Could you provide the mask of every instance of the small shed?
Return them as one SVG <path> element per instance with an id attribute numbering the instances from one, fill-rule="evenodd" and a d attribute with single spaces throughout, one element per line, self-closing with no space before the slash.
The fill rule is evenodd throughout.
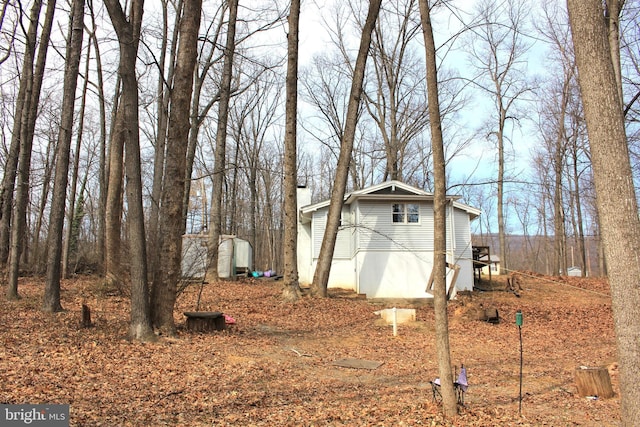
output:
<path id="1" fill-rule="evenodd" d="M 220 278 L 233 278 L 240 274 L 247 274 L 252 270 L 253 266 L 252 248 L 249 242 L 239 238 L 234 235 L 222 235 L 220 238 L 218 260 L 218 274 Z"/>
<path id="2" fill-rule="evenodd" d="M 249 242 L 234 235 L 221 235 L 219 241 L 218 274 L 220 278 L 233 278 L 238 274 L 243 274 L 249 272 L 253 267 L 253 253 L 251 245 Z M 182 262 L 182 274 L 183 278 L 198 279 L 204 278 L 208 264 L 208 250 L 209 234 L 187 234 L 183 235 Z"/>
<path id="3" fill-rule="evenodd" d="M 575 267 L 568 267 L 567 270 L 567 275 L 571 277 L 580 277 L 582 276 L 582 272 L 580 268 L 581 267 L 577 267 L 573 266 Z"/>
<path id="4" fill-rule="evenodd" d="M 204 277 L 207 266 L 208 242 L 208 235 L 200 233 L 201 234 L 185 234 L 182 238 L 182 256 L 181 267 L 182 277 L 188 279 L 200 279 Z"/>
<path id="5" fill-rule="evenodd" d="M 482 274 L 489 275 L 496 275 L 500 274 L 500 260 L 499 256 L 494 254 L 480 256 L 479 261 L 485 265 L 482 268 Z"/>

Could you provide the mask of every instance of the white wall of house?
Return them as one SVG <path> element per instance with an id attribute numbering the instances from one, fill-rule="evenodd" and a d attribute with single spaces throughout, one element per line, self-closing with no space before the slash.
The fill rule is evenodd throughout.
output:
<path id="1" fill-rule="evenodd" d="M 454 257 L 453 262 L 461 267 L 456 283 L 456 289 L 472 291 L 474 282 L 473 261 L 473 256 L 471 240 L 471 228 L 468 213 L 454 207 L 453 210 L 454 214 L 453 231 L 447 230 L 453 235 L 454 247 Z"/>
<path id="2" fill-rule="evenodd" d="M 311 223 L 302 223 L 299 217 L 297 229 L 298 236 L 297 241 L 297 265 L 300 284 L 308 284 L 312 282 L 315 267 L 312 264 L 312 238 Z M 300 213 L 300 208 L 311 203 L 311 190 L 306 187 L 299 187 L 297 190 L 297 212 Z"/>
<path id="3" fill-rule="evenodd" d="M 374 195 L 361 196 L 343 207 L 341 223 L 337 238 L 328 286 L 349 289 L 365 294 L 370 298 L 423 298 L 433 296 L 425 291 L 433 266 L 433 201 L 420 201 L 405 192 L 396 199 L 390 197 L 382 200 Z M 473 286 L 473 267 L 469 213 L 452 202 L 447 212 L 447 261 L 461 266 L 456 285 L 457 290 L 471 290 Z M 328 208 L 326 204 L 311 212 L 312 218 L 311 225 L 302 224 L 299 228 L 298 267 L 301 284 L 311 283 L 325 230 Z M 419 204 L 419 223 L 393 223 L 393 203 Z M 448 284 L 452 281 L 453 271 L 449 271 L 447 277 Z"/>
<path id="4" fill-rule="evenodd" d="M 425 298 L 433 296 L 426 292 L 427 283 L 432 270 L 433 252 L 419 252 L 407 253 L 403 252 L 361 251 L 356 255 L 356 262 L 359 275 L 359 282 L 358 293 L 366 294 L 368 298 L 396 298 L 400 296 L 404 298 Z"/>
<path id="5" fill-rule="evenodd" d="M 331 268 L 327 288 L 338 288 L 351 290 L 355 292 L 357 291 L 356 284 L 356 280 L 354 266 L 354 261 L 351 259 L 334 259 L 331 264 Z M 317 263 L 317 259 L 314 259 L 312 265 L 312 270 L 314 273 Z M 312 276 L 310 281 L 304 284 L 310 284 L 313 278 Z"/>
<path id="6" fill-rule="evenodd" d="M 500 264 L 499 262 L 495 262 L 488 265 L 484 266 L 481 271 L 482 274 L 488 276 L 489 274 L 494 275 L 499 275 L 500 271 Z"/>

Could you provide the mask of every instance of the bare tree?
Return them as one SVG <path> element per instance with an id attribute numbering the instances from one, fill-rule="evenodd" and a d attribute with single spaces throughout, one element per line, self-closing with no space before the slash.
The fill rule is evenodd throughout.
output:
<path id="1" fill-rule="evenodd" d="M 529 47 L 524 40 L 524 20 L 528 12 L 522 0 L 483 0 L 478 4 L 479 24 L 474 32 L 476 40 L 470 44 L 472 61 L 479 74 L 471 80 L 480 90 L 490 96 L 494 105 L 492 116 L 487 126 L 488 135 L 494 137 L 496 142 L 498 167 L 497 180 L 497 214 L 501 265 L 501 275 L 509 268 L 508 253 L 506 249 L 505 210 L 505 180 L 507 176 L 506 163 L 507 144 L 510 140 L 508 136 L 508 121 L 519 121 L 516 110 L 518 101 L 532 88 L 524 77 L 525 54 Z"/>
<path id="2" fill-rule="evenodd" d="M 322 297 L 326 297 L 331 264 L 333 257 L 342 207 L 347 181 L 358 117 L 363 88 L 364 77 L 372 33 L 380 10 L 381 0 L 370 0 L 368 14 L 362 32 L 358 53 L 355 65 L 344 130 L 344 135 L 341 141 L 340 153 L 336 170 L 335 183 L 332 192 L 326 227 L 320 250 L 312 284 L 312 295 Z"/>
<path id="3" fill-rule="evenodd" d="M 383 142 L 386 163 L 383 180 L 390 179 L 404 181 L 409 177 L 405 170 L 405 164 L 408 164 L 419 137 L 428 124 L 428 117 L 424 79 L 418 62 L 420 58 L 412 47 L 420 30 L 420 25 L 414 21 L 417 5 L 415 0 L 392 3 L 379 18 L 375 27 L 371 50 L 372 58 L 370 62 L 373 76 L 364 91 L 367 110 L 377 126 Z"/>
<path id="4" fill-rule="evenodd" d="M 77 212 L 76 207 L 80 211 L 83 209 L 81 205 L 76 206 L 76 201 L 82 143 L 85 119 L 87 94 L 89 81 L 88 77 L 90 68 L 91 43 L 87 43 L 87 52 L 84 71 L 84 79 L 81 98 L 81 102 L 78 114 L 78 127 L 77 131 L 72 172 L 72 179 L 70 185 L 70 193 L 67 220 L 68 227 L 65 231 L 64 243 L 62 251 L 62 270 L 61 275 L 65 278 L 69 277 L 69 270 L 70 258 L 74 249 L 72 234 L 74 229 L 78 230 L 76 225 L 74 228 L 74 219 Z M 84 198 L 81 190 L 80 195 L 80 199 Z"/>
<path id="5" fill-rule="evenodd" d="M 636 320 L 640 296 L 637 291 L 637 279 L 640 275 L 640 265 L 637 261 L 640 250 L 640 221 L 630 162 L 622 110 L 607 28 L 603 20 L 604 13 L 603 2 L 599 0 L 568 0 L 567 3 L 588 133 L 605 255 L 608 263 L 614 321 L 620 366 L 621 416 L 623 426 L 640 426 L 640 384 L 637 380 L 640 375 L 640 349 L 637 344 L 637 338 L 640 334 L 640 324 Z"/>
<path id="6" fill-rule="evenodd" d="M 319 185 L 328 197 L 334 184 L 331 179 L 335 174 L 333 167 L 337 162 L 340 149 L 340 142 L 344 136 L 344 125 L 346 120 L 348 97 L 350 88 L 349 83 L 353 77 L 352 66 L 343 62 L 349 60 L 341 55 L 328 53 L 313 57 L 313 68 L 305 71 L 302 80 L 305 90 L 302 96 L 317 110 L 317 120 L 310 120 L 300 123 L 307 134 L 321 145 L 321 151 L 320 155 L 323 159 L 323 166 L 330 168 L 329 174 L 322 170 L 321 175 L 326 181 Z M 373 138 L 368 138 L 364 128 L 358 125 L 354 139 L 354 146 L 352 162 L 349 167 L 350 179 L 349 187 L 356 188 L 364 187 L 363 175 L 373 176 L 373 170 L 376 166 L 384 161 L 384 151 L 378 148 L 371 142 Z M 358 112 L 358 123 L 361 123 L 365 106 L 361 106 Z"/>
<path id="7" fill-rule="evenodd" d="M 284 161 L 284 271 L 283 297 L 287 300 L 292 301 L 298 299 L 301 293 L 298 281 L 297 260 L 297 230 L 298 218 L 296 193 L 297 189 L 297 114 L 298 44 L 300 5 L 300 0 L 291 0 L 291 5 L 289 15 L 288 50 L 288 57 L 286 81 L 286 111 Z"/>
<path id="8" fill-rule="evenodd" d="M 0 43 L 0 65 L 10 58 L 12 47 L 16 37 L 16 32 L 18 25 L 18 21 L 17 19 L 11 22 L 7 19 L 7 11 L 10 5 L 10 1 L 3 1 L 1 6 L 0 15 L 0 32 L 4 41 L 3 43 Z M 8 22 L 11 28 L 7 29 L 6 23 Z"/>
<path id="9" fill-rule="evenodd" d="M 275 73 L 264 73 L 261 78 L 253 82 L 252 89 L 235 96 L 230 112 L 230 133 L 236 147 L 231 147 L 233 159 L 229 163 L 230 174 L 229 179 L 230 196 L 228 202 L 227 215 L 232 234 L 236 234 L 242 237 L 246 236 L 253 248 L 253 260 L 255 265 L 269 269 L 274 268 L 275 259 L 271 256 L 273 248 L 268 244 L 270 240 L 264 232 L 273 229 L 272 222 L 278 219 L 265 214 L 269 209 L 279 210 L 272 205 L 278 204 L 279 197 L 274 200 L 264 200 L 269 198 L 272 190 L 271 185 L 264 184 L 265 179 L 269 183 L 273 181 L 272 174 L 281 174 L 281 169 L 271 163 L 281 164 L 281 153 L 276 153 L 270 138 L 274 128 L 281 118 L 282 83 L 280 75 Z M 250 68 L 245 68 L 243 72 L 251 74 Z"/>
<path id="10" fill-rule="evenodd" d="M 106 213 L 108 169 L 107 156 L 107 149 L 106 112 L 102 66 L 101 53 L 98 40 L 96 36 L 96 22 L 93 4 L 93 0 L 88 0 L 87 4 L 91 21 L 91 29 L 87 29 L 90 40 L 93 45 L 95 53 L 97 83 L 96 81 L 97 101 L 99 108 L 99 139 L 100 141 L 98 149 L 99 164 L 98 177 L 98 221 L 96 241 L 98 260 L 101 269 L 104 273 L 105 251 Z M 84 79 L 88 79 L 87 75 Z"/>
<path id="11" fill-rule="evenodd" d="M 47 226 L 44 221 L 45 211 L 48 206 L 49 196 L 51 189 L 51 178 L 53 173 L 55 160 L 55 150 L 57 139 L 59 132 L 59 125 L 58 121 L 53 119 L 49 121 L 50 130 L 46 132 L 48 141 L 46 151 L 40 163 L 44 165 L 44 169 L 42 177 L 42 186 L 37 216 L 33 229 L 33 241 L 32 252 L 36 262 L 34 271 L 40 273 L 46 270 L 47 248 L 46 242 L 42 245 L 42 229 Z M 55 114 L 60 115 L 59 110 Z"/>
<path id="12" fill-rule="evenodd" d="M 155 339 L 151 324 L 149 294 L 147 279 L 147 264 L 146 247 L 142 201 L 142 189 L 140 155 L 138 102 L 138 89 L 135 71 L 143 7 L 143 0 L 135 0 L 131 2 L 130 15 L 127 17 L 121 7 L 118 0 L 105 0 L 105 4 L 117 35 L 120 49 L 119 74 L 122 81 L 122 98 L 117 115 L 113 139 L 122 141 L 125 150 L 126 188 L 128 211 L 128 223 L 131 290 L 131 302 L 130 337 L 137 340 L 146 341 Z"/>
<path id="13" fill-rule="evenodd" d="M 157 60 L 158 73 L 156 111 L 157 118 L 153 167 L 154 168 L 148 224 L 149 248 L 149 267 L 152 278 L 152 297 L 159 286 L 160 264 L 161 234 L 159 230 L 161 203 L 165 174 L 166 144 L 171 94 L 170 88 L 172 87 L 175 69 L 177 43 L 182 15 L 183 1 L 177 1 L 173 32 L 169 41 L 169 1 L 162 0 L 162 23 L 160 47 L 160 54 Z M 171 50 L 167 53 L 168 44 Z"/>
<path id="14" fill-rule="evenodd" d="M 27 111 L 32 103 L 33 85 L 33 70 L 35 59 L 35 52 L 37 44 L 37 34 L 40 12 L 43 4 L 42 0 L 36 0 L 32 5 L 29 17 L 29 26 L 26 33 L 25 48 L 20 81 L 15 107 L 11 142 L 4 170 L 4 174 L 0 191 L 0 263 L 6 266 L 9 250 L 14 191 L 18 165 L 18 161 L 21 139 L 21 126 L 27 126 Z M 16 291 L 13 297 L 18 296 Z"/>
<path id="15" fill-rule="evenodd" d="M 47 263 L 47 273 L 43 303 L 43 309 L 47 312 L 56 312 L 62 310 L 60 299 L 60 288 L 62 241 L 63 235 L 71 143 L 73 130 L 75 98 L 84 30 L 83 24 L 84 16 L 84 0 L 73 0 L 71 10 L 65 67 L 61 124 L 57 147 L 57 159 L 55 171 L 52 206 L 50 215 L 49 244 Z M 71 222 L 67 227 L 71 228 Z"/>
<path id="16" fill-rule="evenodd" d="M 199 0 L 186 1 L 180 25 L 180 39 L 177 52 L 174 82 L 171 94 L 170 114 L 168 125 L 166 163 L 160 211 L 160 227 L 162 231 L 160 257 L 160 282 L 153 284 L 157 287 L 152 294 L 155 298 L 152 302 L 154 324 L 160 331 L 170 335 L 176 334 L 173 314 L 176 298 L 177 284 L 181 277 L 182 237 L 185 220 L 183 216 L 183 198 L 187 148 L 190 125 L 189 117 L 193 83 L 193 77 L 197 54 L 197 42 L 202 5 Z"/>
<path id="17" fill-rule="evenodd" d="M 229 17 L 222 78 L 220 93 L 220 98 L 216 138 L 215 161 L 213 175 L 212 202 L 210 223 L 209 256 L 209 263 L 207 274 L 209 282 L 218 280 L 218 263 L 219 241 L 221 233 L 222 209 L 222 195 L 225 165 L 226 161 L 226 145 L 228 114 L 234 54 L 236 45 L 235 38 L 238 4 L 238 0 L 229 0 Z"/>
<path id="18" fill-rule="evenodd" d="M 446 223 L 447 209 L 445 159 L 444 146 L 440 113 L 436 59 L 436 51 L 431 20 L 431 7 L 427 0 L 419 0 L 419 6 L 425 47 L 427 86 L 429 103 L 428 108 L 432 142 L 434 178 L 434 245 L 433 266 L 434 288 L 434 305 L 436 336 L 436 345 L 443 400 L 443 411 L 446 416 L 453 416 L 457 414 L 457 402 L 454 390 L 450 351 L 447 306 L 446 274 L 447 254 Z"/>
<path id="19" fill-rule="evenodd" d="M 17 101 L 22 105 L 17 105 L 14 126 L 18 133 L 12 136 L 18 140 L 17 177 L 15 196 L 15 205 L 11 215 L 3 216 L 2 228 L 11 224 L 7 292 L 8 298 L 18 298 L 18 280 L 20 259 L 24 247 L 26 227 L 26 216 L 29 193 L 29 187 L 31 159 L 34 131 L 48 48 L 53 22 L 55 7 L 55 0 L 50 0 L 48 4 L 40 40 L 37 56 L 34 67 L 31 54 L 35 50 L 28 45 L 27 50 L 31 53 L 26 55 L 20 84 L 25 84 L 25 90 L 23 99 Z M 34 4 L 31 17 L 31 24 L 37 28 L 40 8 Z M 7 182 L 7 190 L 12 189 L 14 185 Z M 10 203 L 8 192 L 7 197 L 2 203 Z M 35 39 L 28 38 L 30 43 L 35 43 Z M 0 230 L 1 235 L 4 230 Z"/>

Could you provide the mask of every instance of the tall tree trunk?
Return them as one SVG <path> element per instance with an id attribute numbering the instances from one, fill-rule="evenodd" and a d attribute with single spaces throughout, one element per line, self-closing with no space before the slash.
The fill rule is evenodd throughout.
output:
<path id="1" fill-rule="evenodd" d="M 190 107 L 193 85 L 193 78 L 197 55 L 198 33 L 200 25 L 201 7 L 201 0 L 189 0 L 184 3 L 183 17 L 180 21 L 180 34 L 173 88 L 171 92 L 171 105 L 168 126 L 165 175 L 160 210 L 160 227 L 162 231 L 160 257 L 161 270 L 160 275 L 161 279 L 154 293 L 155 298 L 152 302 L 154 325 L 164 334 L 175 335 L 173 312 L 176 299 L 177 285 L 181 275 L 182 241 L 182 231 L 184 227 L 183 209 L 182 208 L 186 163 L 187 146 L 190 126 Z"/>
<path id="2" fill-rule="evenodd" d="M 238 0 L 229 0 L 229 16 L 222 77 L 220 95 L 214 164 L 211 213 L 210 224 L 209 255 L 209 266 L 206 274 L 208 281 L 215 281 L 219 280 L 218 267 L 219 241 L 221 233 L 222 217 L 222 197 L 226 158 L 226 143 L 229 103 L 231 92 L 231 84 L 235 46 L 235 37 L 238 6 Z"/>
<path id="3" fill-rule="evenodd" d="M 45 213 L 49 200 L 48 196 L 51 189 L 51 178 L 55 164 L 55 156 L 56 137 L 49 135 L 49 140 L 47 145 L 46 158 L 44 168 L 42 188 L 36 221 L 34 227 L 33 238 L 34 242 L 32 250 L 37 263 L 34 272 L 39 275 L 46 271 L 47 244 L 42 245 L 41 230 L 42 230 Z M 44 249 L 40 248 L 44 245 Z"/>
<path id="4" fill-rule="evenodd" d="M 312 295 L 319 297 L 326 297 L 331 264 L 335 247 L 343 202 L 350 165 L 358 118 L 358 112 L 362 96 L 364 77 L 373 30 L 380 10 L 381 0 L 370 0 L 367 17 L 363 28 L 355 66 L 347 110 L 344 133 L 341 143 L 334 185 L 331 194 L 330 204 L 326 226 L 312 285 Z"/>
<path id="5" fill-rule="evenodd" d="M 561 105 L 562 112 L 559 117 L 559 122 L 560 126 L 556 140 L 553 157 L 554 189 L 553 201 L 554 211 L 554 268 L 553 275 L 557 276 L 561 274 L 566 275 L 567 270 L 565 216 L 563 194 L 563 173 L 565 160 L 565 146 L 564 142 L 566 137 L 565 127 L 564 126 L 566 105 Z"/>
<path id="6" fill-rule="evenodd" d="M 102 71 L 101 56 L 97 39 L 95 34 L 96 26 L 93 4 L 93 0 L 88 0 L 88 5 L 92 26 L 90 36 L 95 52 L 96 64 L 97 86 L 100 123 L 99 165 L 98 220 L 98 227 L 96 244 L 97 246 L 97 255 L 100 265 L 101 273 L 104 273 L 105 268 L 105 244 L 107 187 L 108 171 L 106 151 L 107 150 L 106 113 L 103 78 Z"/>
<path id="7" fill-rule="evenodd" d="M 640 304 L 640 292 L 637 282 L 640 272 L 640 222 L 621 104 L 608 40 L 607 27 L 603 18 L 603 8 L 601 0 L 568 0 L 567 2 L 589 139 L 596 192 L 596 200 L 600 219 L 601 231 L 609 274 L 614 322 L 620 367 L 621 417 L 623 426 L 640 426 L 640 347 L 637 339 L 640 335 L 640 323 L 637 318 L 637 308 Z"/>
<path id="8" fill-rule="evenodd" d="M 582 273 L 582 277 L 587 277 L 587 259 L 585 239 L 583 220 L 582 207 L 580 176 L 578 169 L 578 162 L 577 147 L 574 147 L 573 152 L 573 173 L 576 211 L 577 239 L 579 259 L 579 264 Z M 574 144 L 575 146 L 575 139 Z"/>
<path id="9" fill-rule="evenodd" d="M 434 248 L 433 274 L 434 280 L 434 303 L 436 346 L 443 401 L 443 411 L 446 416 L 453 416 L 457 414 L 457 403 L 454 390 L 450 351 L 447 308 L 446 271 L 446 256 L 447 250 L 446 239 L 446 213 L 447 209 L 445 160 L 439 100 L 435 44 L 430 16 L 430 8 L 427 0 L 419 0 L 420 14 L 425 46 L 429 120 L 431 132 L 434 174 Z"/>
<path id="10" fill-rule="evenodd" d="M 198 137 L 200 128 L 209 111 L 212 107 L 219 99 L 220 94 L 215 94 L 204 107 L 200 110 L 200 100 L 202 91 L 208 72 L 215 63 L 212 58 L 216 49 L 211 48 L 205 56 L 200 58 L 198 61 L 204 64 L 202 70 L 196 72 L 195 74 L 192 101 L 190 108 L 191 114 L 191 126 L 188 143 L 186 164 L 185 181 L 185 187 L 183 203 L 183 215 L 185 219 L 188 213 L 191 188 L 191 181 L 196 150 L 198 145 Z M 225 2 L 221 5 L 220 14 L 220 20 L 212 37 L 210 38 L 214 44 L 217 41 L 222 27 L 222 23 L 226 9 L 229 5 Z M 203 221 L 204 231 L 208 228 Z M 204 205 L 202 210 L 206 210 L 208 206 Z"/>
<path id="11" fill-rule="evenodd" d="M 125 148 L 126 189 L 128 212 L 129 252 L 131 288 L 131 301 L 130 338 L 145 341 L 153 340 L 155 336 L 152 329 L 150 313 L 149 290 L 147 279 L 147 264 L 142 195 L 139 131 L 138 102 L 138 90 L 135 70 L 144 0 L 132 0 L 130 14 L 128 18 L 121 8 L 118 0 L 105 0 L 105 4 L 117 35 L 120 49 L 119 73 L 122 83 L 122 97 L 117 118 L 121 120 L 115 130 L 115 140 L 123 141 Z"/>
<path id="12" fill-rule="evenodd" d="M 622 77 L 620 51 L 620 18 L 624 4 L 626 0 L 607 0 L 602 2 L 605 7 L 605 16 L 608 28 L 608 39 L 612 63 L 616 80 L 616 86 L 620 102 L 620 107 L 624 109 L 624 103 L 622 81 Z"/>
<path id="13" fill-rule="evenodd" d="M 506 117 L 506 112 L 502 105 L 502 99 L 498 98 L 499 108 L 499 122 L 497 134 L 498 152 L 498 166 L 497 189 L 497 209 L 498 235 L 500 251 L 500 269 L 499 273 L 502 275 L 507 274 L 509 267 L 508 253 L 506 245 L 506 236 L 504 212 L 504 182 L 505 174 L 504 133 Z"/>
<path id="14" fill-rule="evenodd" d="M 283 299 L 290 301 L 297 300 L 301 294 L 298 278 L 297 263 L 297 227 L 298 221 L 297 200 L 297 99 L 299 18 L 300 14 L 300 0 L 291 0 L 290 13 L 288 19 L 289 23 L 288 44 L 288 57 L 286 83 L 286 114 L 284 150 L 284 254 L 284 270 Z"/>
<path id="15" fill-rule="evenodd" d="M 91 48 L 91 43 L 87 44 L 87 53 L 84 72 L 84 81 L 82 90 L 81 103 L 78 115 L 79 118 L 75 149 L 75 154 L 72 173 L 72 181 L 70 187 L 70 200 L 67 218 L 68 227 L 65 231 L 65 235 L 62 256 L 62 278 L 69 278 L 69 269 L 72 238 L 71 239 L 76 209 L 76 200 L 79 170 L 80 164 L 80 152 L 82 144 L 82 137 L 84 126 L 84 121 L 88 82 Z"/>
<path id="16" fill-rule="evenodd" d="M 153 293 L 161 287 L 160 266 L 160 259 L 161 237 L 159 230 L 161 203 L 164 182 L 166 178 L 164 172 L 165 167 L 167 130 L 169 118 L 169 106 L 171 99 L 171 90 L 175 68 L 177 43 L 181 19 L 183 13 L 182 9 L 183 1 L 178 1 L 176 8 L 176 14 L 171 41 L 171 50 L 168 56 L 166 52 L 168 41 L 168 4 L 167 0 L 162 0 L 163 6 L 163 24 L 159 63 L 159 73 L 157 91 L 157 114 L 158 118 L 154 159 L 154 169 L 150 208 L 149 213 L 149 268 L 152 279 L 152 301 L 155 297 Z M 168 69 L 165 75 L 165 69 L 168 61 Z"/>
<path id="17" fill-rule="evenodd" d="M 18 282 L 20 259 L 26 240 L 26 215 L 28 206 L 31 157 L 35 125 L 48 48 L 55 10 L 55 0 L 50 0 L 47 7 L 36 60 L 34 69 L 29 68 L 25 77 L 27 86 L 25 97 L 26 103 L 22 109 L 20 118 L 14 118 L 20 121 L 19 149 L 15 203 L 11 218 L 9 262 L 9 267 L 7 289 L 8 298 L 18 298 Z M 37 25 L 37 19 L 33 24 Z"/>
<path id="18" fill-rule="evenodd" d="M 107 169 L 107 188 L 105 202 L 105 256 L 104 260 L 105 280 L 108 286 L 122 290 L 123 284 L 123 277 L 121 260 L 122 197 L 123 175 L 124 132 L 125 120 L 120 104 L 121 88 L 117 85 L 114 97 L 118 99 L 117 111 L 115 112 L 114 123 L 111 129 Z"/>
<path id="19" fill-rule="evenodd" d="M 27 32 L 25 49 L 19 88 L 16 103 L 11 141 L 0 192 L 0 265 L 6 265 L 9 252 L 9 246 L 11 231 L 12 214 L 14 194 L 21 140 L 21 127 L 26 125 L 26 112 L 30 107 L 33 82 L 33 72 L 35 51 L 37 42 L 37 32 L 40 12 L 43 4 L 43 0 L 35 0 L 32 6 L 29 18 L 30 22 Z M 17 297 L 17 292 L 12 296 Z"/>
<path id="20" fill-rule="evenodd" d="M 43 304 L 43 311 L 48 312 L 56 312 L 62 310 L 60 299 L 60 287 L 62 240 L 63 236 L 70 152 L 75 114 L 75 98 L 84 30 L 83 26 L 84 14 L 84 0 L 73 0 L 70 21 L 69 35 L 67 40 L 66 58 L 64 78 L 61 123 L 57 147 L 57 158 L 55 170 L 53 197 L 50 216 L 50 223 L 48 244 L 47 271 Z M 72 228 L 70 222 L 68 228 Z"/>

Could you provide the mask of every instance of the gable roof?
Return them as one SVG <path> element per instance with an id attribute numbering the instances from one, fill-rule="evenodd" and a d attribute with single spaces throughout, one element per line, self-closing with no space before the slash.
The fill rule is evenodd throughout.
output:
<path id="1" fill-rule="evenodd" d="M 433 194 L 399 181 L 395 180 L 391 180 L 345 194 L 343 202 L 344 205 L 349 205 L 358 199 L 365 200 L 391 200 L 396 201 L 400 200 L 427 201 L 432 201 L 434 197 Z M 452 202 L 455 207 L 469 213 L 471 221 L 481 214 L 480 210 L 456 201 L 461 197 L 454 195 L 447 195 L 447 200 Z M 300 210 L 300 216 L 309 218 L 315 211 L 328 207 L 331 200 L 326 200 L 321 202 L 301 207 Z"/>
<path id="2" fill-rule="evenodd" d="M 483 255 L 478 258 L 479 261 L 487 263 L 499 263 L 500 261 L 500 257 L 497 255 L 493 254 L 492 253 L 490 257 L 487 255 Z"/>

